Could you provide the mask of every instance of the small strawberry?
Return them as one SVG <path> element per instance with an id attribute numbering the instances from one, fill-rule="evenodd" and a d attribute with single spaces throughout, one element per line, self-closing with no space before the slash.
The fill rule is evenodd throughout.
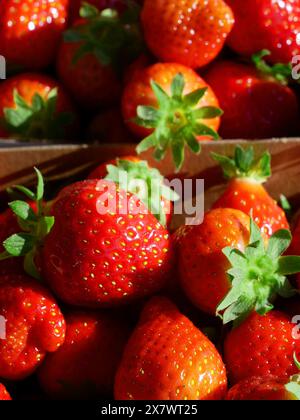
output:
<path id="1" fill-rule="evenodd" d="M 219 126 L 222 112 L 218 107 L 218 101 L 212 90 L 202 78 L 191 69 L 180 64 L 168 63 L 159 63 L 140 70 L 126 86 L 123 94 L 122 103 L 123 116 L 132 132 L 140 137 L 146 137 L 137 148 L 138 154 L 153 147 L 155 149 L 154 155 L 157 160 L 163 159 L 168 149 L 171 148 L 176 169 L 180 169 L 184 160 L 184 150 L 186 145 L 195 153 L 200 153 L 200 140 L 214 139 L 218 138 L 217 130 Z M 209 120 L 205 125 L 204 120 Z"/>
<path id="2" fill-rule="evenodd" d="M 128 337 L 129 329 L 125 320 L 111 314 L 102 312 L 97 313 L 89 312 L 73 312 L 66 316 L 66 324 L 67 326 L 65 342 L 56 353 L 48 355 L 38 374 L 40 383 L 42 387 L 49 396 L 56 398 L 80 398 L 80 399 L 96 397 L 100 395 L 109 395 L 113 389 L 114 379 L 117 368 L 119 363 Z"/>
<path id="3" fill-rule="evenodd" d="M 48 352 L 56 352 L 63 342 L 65 337 L 65 322 L 58 306 L 55 301 L 46 289 L 24 275 L 8 275 L 0 277 L 0 314 L 6 321 L 6 338 L 0 340 L 0 377 L 9 380 L 21 380 L 31 375 L 41 363 Z"/>
<path id="4" fill-rule="evenodd" d="M 293 89 L 287 86 L 287 80 L 282 73 L 282 66 L 275 68 L 260 65 L 263 52 L 255 57 L 258 69 L 253 66 L 233 61 L 221 61 L 214 63 L 206 73 L 205 78 L 212 88 L 219 99 L 220 105 L 224 112 L 220 128 L 220 134 L 223 138 L 232 139 L 255 139 L 290 136 L 296 134 L 299 127 L 299 107 L 296 94 Z M 290 78 L 292 72 L 291 68 L 286 70 Z"/>
<path id="5" fill-rule="evenodd" d="M 73 106 L 67 94 L 61 86 L 54 80 L 45 75 L 32 73 L 25 73 L 9 78 L 0 84 L 0 137 L 6 138 L 11 137 L 24 140 L 33 139 L 64 139 L 75 133 L 75 125 L 73 125 L 75 114 Z"/>
<path id="6" fill-rule="evenodd" d="M 264 49 L 270 50 L 272 54 L 270 57 L 271 62 L 275 63 L 279 62 L 290 63 L 293 57 L 300 53 L 299 41 L 300 21 L 300 4 L 298 0 L 286 0 L 282 1 L 266 0 L 242 0 L 225 0 L 231 8 L 235 17 L 235 24 L 231 33 L 228 38 L 228 45 L 234 50 L 240 54 L 246 56 L 250 56 L 255 53 Z"/>
<path id="7" fill-rule="evenodd" d="M 121 78 L 118 73 L 125 61 L 129 61 L 139 53 L 140 45 L 138 41 L 138 30 L 132 19 L 128 21 L 127 14 L 120 16 L 116 10 L 108 9 L 100 11 L 94 6 L 84 3 L 80 11 L 82 19 L 75 22 L 73 26 L 66 32 L 57 57 L 57 69 L 59 77 L 64 86 L 68 89 L 81 108 L 95 110 L 116 102 L 121 92 Z"/>
<path id="8" fill-rule="evenodd" d="M 227 274 L 230 264 L 222 251 L 226 246 L 233 246 L 243 251 L 249 242 L 250 232 L 249 234 L 250 224 L 249 217 L 240 211 L 229 209 L 216 209 L 206 213 L 202 224 L 181 227 L 175 234 L 179 264 L 180 280 L 182 288 L 191 301 L 199 308 L 205 312 L 215 315 L 217 306 L 228 292 L 230 288 L 230 283 Z"/>
<path id="9" fill-rule="evenodd" d="M 139 324 L 130 338 L 125 349 L 121 363 L 117 372 L 115 383 L 115 399 L 120 400 L 214 400 L 225 398 L 227 385 L 226 372 L 225 367 L 219 354 L 214 346 L 204 334 L 199 330 L 183 315 L 177 309 L 168 299 L 158 297 L 151 300 L 143 310 Z"/>
<path id="10" fill-rule="evenodd" d="M 146 42 L 152 51 L 160 60 L 168 62 L 177 62 L 193 68 L 201 67 L 214 60 L 222 48 L 228 35 L 232 28 L 234 22 L 234 18 L 230 7 L 222 0 L 145 0 L 142 12 L 142 20 Z"/>
<path id="11" fill-rule="evenodd" d="M 129 156 L 120 159 L 116 159 L 99 166 L 90 174 L 89 179 L 103 179 L 115 182 L 124 190 L 129 191 L 139 197 L 141 200 L 163 225 L 167 226 L 171 223 L 173 206 L 172 202 L 177 200 L 179 196 L 164 184 L 164 178 L 158 170 L 149 167 L 148 163 L 134 156 Z M 144 188 L 140 185 L 144 182 Z"/>
<path id="12" fill-rule="evenodd" d="M 7 257 L 25 256 L 25 271 L 36 277 L 40 277 L 36 265 L 39 264 L 43 276 L 53 290 L 64 302 L 77 306 L 92 307 L 115 306 L 150 295 L 163 287 L 171 272 L 173 264 L 173 250 L 170 237 L 167 231 L 136 196 L 119 188 L 114 182 L 102 180 L 89 180 L 73 184 L 63 189 L 54 201 L 49 216 L 45 214 L 42 203 L 44 185 L 40 172 L 36 169 L 38 176 L 37 192 L 34 196 L 38 203 L 38 215 L 34 216 L 18 206 L 15 210 L 23 221 L 27 230 L 9 238 L 4 242 Z M 34 194 L 27 189 L 23 191 L 29 196 Z"/>
<path id="13" fill-rule="evenodd" d="M 12 399 L 9 394 L 5 387 L 3 386 L 5 385 L 0 384 L 0 401 L 12 400 Z"/>
<path id="14" fill-rule="evenodd" d="M 61 36 L 66 26 L 68 14 L 69 0 L 47 0 L 39 1 L 25 0 L 21 1 L 9 0 L 0 0 L 0 54 L 4 56 L 13 66 L 30 69 L 41 69 L 46 67 L 51 64 L 55 56 Z"/>
<path id="15" fill-rule="evenodd" d="M 255 158 L 252 146 L 244 149 L 237 145 L 233 159 L 231 158 L 213 153 L 212 156 L 221 166 L 224 172 L 224 176 L 230 181 L 223 195 L 218 199 L 212 208 L 232 208 L 240 210 L 251 216 L 264 234 L 269 237 L 278 230 L 283 229 L 289 229 L 289 225 L 284 212 L 270 196 L 262 184 L 271 176 L 270 155 L 267 151 L 259 158 Z"/>
<path id="16" fill-rule="evenodd" d="M 246 320 L 230 332 L 225 340 L 225 359 L 228 372 L 232 383 L 237 383 L 247 378 L 254 376 L 260 376 L 265 377 L 272 375 L 278 378 L 287 378 L 297 373 L 298 369 L 294 362 L 294 354 L 298 359 L 300 355 L 300 340 L 295 337 L 293 333 L 295 326 L 291 321 L 290 317 L 279 311 L 272 311 L 263 316 L 255 313 L 251 314 Z"/>
<path id="17" fill-rule="evenodd" d="M 282 379 L 273 376 L 253 377 L 247 378 L 237 384 L 232 388 L 229 391 L 226 398 L 228 400 L 300 400 L 300 375 L 298 374 L 292 376 L 288 383 L 286 378 Z M 300 368 L 299 363 L 298 366 Z"/>

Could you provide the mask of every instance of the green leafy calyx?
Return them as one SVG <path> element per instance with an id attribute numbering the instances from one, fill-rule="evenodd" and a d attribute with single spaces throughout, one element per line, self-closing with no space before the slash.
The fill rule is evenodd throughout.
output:
<path id="1" fill-rule="evenodd" d="M 3 120 L 1 122 L 4 128 L 10 133 L 23 140 L 36 139 L 49 139 L 56 140 L 65 138 L 65 129 L 72 121 L 74 117 L 71 113 L 61 113 L 57 112 L 57 105 L 58 89 L 54 87 L 48 94 L 46 98 L 37 93 L 32 98 L 31 104 L 28 104 L 18 92 L 18 91 L 14 89 L 13 96 L 15 107 L 13 108 L 5 108 Z"/>
<path id="2" fill-rule="evenodd" d="M 82 57 L 89 53 L 94 54 L 103 66 L 111 65 L 118 69 L 122 63 L 131 61 L 139 55 L 143 48 L 143 44 L 139 22 L 140 7 L 133 1 L 128 1 L 127 9 L 120 15 L 116 9 L 107 9 L 100 11 L 96 7 L 83 1 L 80 11 L 80 15 L 84 20 L 65 32 L 64 39 L 67 42 L 72 42 L 81 43 L 73 59 L 74 64 Z"/>
<path id="3" fill-rule="evenodd" d="M 275 80 L 281 84 L 285 85 L 289 84 L 292 80 L 292 67 L 291 63 L 287 64 L 282 63 L 278 63 L 273 65 L 268 64 L 265 59 L 266 57 L 270 56 L 271 52 L 265 49 L 257 53 L 252 56 L 252 60 L 256 67 L 259 72 L 265 76 Z"/>
<path id="4" fill-rule="evenodd" d="M 120 186 L 121 188 L 134 194 L 141 200 L 163 225 L 166 225 L 166 210 L 163 205 L 162 198 L 163 198 L 169 201 L 175 201 L 179 198 L 176 193 L 164 183 L 164 178 L 158 170 L 154 168 L 150 168 L 146 161 L 140 161 L 134 162 L 126 160 L 118 159 L 116 165 L 107 165 L 107 170 L 108 174 L 105 179 L 114 182 Z"/>
<path id="5" fill-rule="evenodd" d="M 231 284 L 231 288 L 229 292 L 219 305 L 217 309 L 217 314 L 223 318 L 224 324 L 234 321 L 238 324 L 254 310 L 262 316 L 274 308 L 272 302 L 277 295 L 284 297 L 290 297 L 295 293 L 286 276 L 300 272 L 300 256 L 281 256 L 291 243 L 291 233 L 287 230 L 280 230 L 273 234 L 266 246 L 266 244 L 259 229 L 251 218 L 250 227 L 250 237 L 249 244 L 243 251 L 230 247 L 226 247 L 223 252 L 229 261 L 231 266 L 227 273 Z"/>
<path id="6" fill-rule="evenodd" d="M 240 146 L 236 146 L 234 155 L 232 158 L 215 153 L 211 154 L 213 159 L 219 163 L 222 167 L 225 178 L 229 179 L 236 178 L 247 178 L 260 183 L 264 183 L 271 175 L 271 157 L 268 151 L 267 151 L 260 156 L 255 159 L 254 151 L 253 147 L 243 148 Z"/>
<path id="7" fill-rule="evenodd" d="M 215 139 L 219 138 L 217 132 L 203 123 L 203 120 L 216 118 L 222 115 L 222 111 L 218 108 L 210 106 L 199 107 L 199 103 L 207 91 L 206 87 L 197 90 L 185 95 L 183 93 L 185 85 L 185 80 L 183 75 L 178 73 L 174 78 L 171 84 L 171 95 L 169 96 L 155 81 L 151 80 L 151 86 L 158 103 L 158 107 L 156 108 L 149 106 L 139 106 L 137 109 L 137 117 L 134 122 L 141 126 L 150 129 L 154 131 L 138 145 L 137 152 L 141 153 L 151 148 L 154 148 L 154 157 L 158 160 L 162 160 L 168 149 L 172 150 L 173 158 L 176 170 L 180 170 L 184 161 L 185 146 L 187 145 L 192 152 L 198 154 L 202 150 L 197 136 L 207 136 Z"/>
<path id="8" fill-rule="evenodd" d="M 42 175 L 39 170 L 35 168 L 37 176 L 37 190 L 34 192 L 23 186 L 15 186 L 14 188 L 25 195 L 28 200 L 36 202 L 36 211 L 25 201 L 17 200 L 9 203 L 9 206 L 17 218 L 21 231 L 20 233 L 14 234 L 8 238 L 2 243 L 5 250 L 0 256 L 0 261 L 15 257 L 24 257 L 24 268 L 27 273 L 38 280 L 40 276 L 34 260 L 37 251 L 44 239 L 50 232 L 54 224 L 54 217 L 47 215 L 43 204 L 44 188 L 44 183 Z"/>

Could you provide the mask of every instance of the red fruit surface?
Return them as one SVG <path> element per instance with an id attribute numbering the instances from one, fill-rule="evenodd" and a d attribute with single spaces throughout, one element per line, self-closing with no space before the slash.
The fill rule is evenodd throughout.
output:
<path id="1" fill-rule="evenodd" d="M 111 182 L 99 180 L 89 180 L 74 184 L 66 188 L 60 193 L 53 206 L 52 213 L 56 219 L 54 227 L 46 239 L 42 252 L 42 262 L 44 276 L 50 286 L 61 299 L 69 304 L 87 307 L 97 307 L 119 305 L 152 294 L 163 287 L 171 271 L 173 254 L 170 237 L 167 231 L 135 196 L 119 189 Z M 113 209 L 112 199 L 105 209 L 105 205 L 107 200 L 104 196 L 109 187 L 115 197 L 118 205 Z M 123 215 L 119 205 L 123 205 Z"/>
<path id="2" fill-rule="evenodd" d="M 17 275 L 0 276 L 0 314 L 6 321 L 6 338 L 0 340 L 0 377 L 9 380 L 21 380 L 31 375 L 41 363 L 48 352 L 55 352 L 62 344 L 65 338 L 65 323 L 64 318 L 56 302 L 47 290 L 36 282 L 25 276 Z"/>
<path id="3" fill-rule="evenodd" d="M 15 66 L 28 69 L 42 69 L 51 64 L 55 57 L 61 36 L 66 26 L 68 14 L 69 0 L 44 0 L 40 1 L 26 0 L 21 1 L 9 0 L 0 0 L 0 54 L 4 56 L 8 62 Z"/>
<path id="4" fill-rule="evenodd" d="M 292 375 L 297 373 L 298 370 L 294 362 L 294 352 L 299 360 L 300 354 L 300 340 L 296 338 L 297 325 L 291 322 L 291 317 L 279 311 L 272 311 L 263 316 L 256 313 L 251 314 L 246 320 L 230 332 L 225 339 L 224 350 L 225 361 L 230 379 L 233 384 L 252 376 L 264 376 L 273 375 L 280 378 L 287 378 Z"/>
<path id="5" fill-rule="evenodd" d="M 157 100 L 151 88 L 150 82 L 153 80 L 164 90 L 169 94 L 172 80 L 179 72 L 184 76 L 185 84 L 184 95 L 201 88 L 208 87 L 207 91 L 199 103 L 199 107 L 206 106 L 220 107 L 218 101 L 212 90 L 202 78 L 195 72 L 191 69 L 180 64 L 170 63 L 158 63 L 139 71 L 128 84 L 123 92 L 122 105 L 123 117 L 129 128 L 139 137 L 145 137 L 151 133 L 151 130 L 139 126 L 131 121 L 137 116 L 136 112 L 139 105 L 158 107 Z M 218 130 L 220 123 L 220 117 L 206 120 L 205 124 L 216 131 Z M 200 136 L 199 140 L 205 139 Z"/>
<path id="6" fill-rule="evenodd" d="M 287 381 L 286 379 L 281 380 L 273 376 L 267 376 L 265 377 L 251 377 L 244 380 L 240 382 L 230 389 L 227 395 L 226 399 L 229 400 L 290 400 L 295 399 L 285 388 Z"/>
<path id="7" fill-rule="evenodd" d="M 177 62 L 193 68 L 201 67 L 207 64 L 215 58 L 221 50 L 228 35 L 232 28 L 234 22 L 234 18 L 231 10 L 223 0 L 145 0 L 141 16 L 142 20 L 145 38 L 148 46 L 155 56 L 161 60 L 167 62 Z"/>
<path id="8" fill-rule="evenodd" d="M 235 24 L 231 33 L 228 39 L 228 45 L 237 52 L 242 55 L 250 56 L 264 49 L 268 49 L 272 54 L 270 60 L 274 63 L 280 62 L 287 63 L 291 62 L 293 56 L 298 55 L 300 51 L 299 37 L 300 25 L 300 0 L 285 0 L 281 1 L 273 0 L 225 0 L 231 8 L 235 17 Z"/>
<path id="9" fill-rule="evenodd" d="M 3 386 L 5 385 L 0 384 L 0 401 L 12 400 L 12 399 L 9 394 L 5 387 Z"/>
<path id="10" fill-rule="evenodd" d="M 91 312 L 74 312 L 66 315 L 66 324 L 67 326 L 65 342 L 56 353 L 49 354 L 39 371 L 39 379 L 43 389 L 52 397 L 59 398 L 90 398 L 101 395 L 109 395 L 113 389 L 114 378 L 119 363 L 128 337 L 129 329 L 127 322 L 119 316 L 114 315 L 102 312 L 97 313 Z"/>
<path id="11" fill-rule="evenodd" d="M 217 96 L 224 113 L 222 117 L 220 129 L 220 135 L 226 139 L 256 139 L 289 136 L 295 134 L 299 125 L 298 121 L 299 117 L 299 107 L 296 94 L 290 87 L 282 85 L 275 80 L 258 72 L 255 67 L 231 61 L 220 61 L 213 64 L 205 75 L 205 79 L 214 91 Z"/>
<path id="12" fill-rule="evenodd" d="M 274 199 L 270 196 L 264 187 L 260 183 L 245 178 L 243 179 L 234 179 L 230 181 L 224 193 L 213 206 L 213 208 L 232 208 L 242 211 L 252 217 L 255 222 L 266 236 L 269 237 L 278 230 L 283 229 L 289 229 L 289 225 L 284 212 L 278 205 Z"/>
<path id="13" fill-rule="evenodd" d="M 115 387 L 115 399 L 120 400 L 215 400 L 225 398 L 227 383 L 225 367 L 219 354 L 213 344 L 193 325 L 191 321 L 179 312 L 175 305 L 165 298 L 153 298 L 144 308 L 139 324 L 129 340 L 116 376 Z"/>
<path id="14" fill-rule="evenodd" d="M 206 213 L 202 224 L 191 226 L 182 226 L 175 234 L 175 240 L 177 244 L 177 251 L 181 285 L 190 300 L 200 309 L 210 314 L 215 315 L 217 306 L 229 291 L 230 287 L 230 283 L 227 275 L 227 271 L 230 267 L 230 263 L 222 252 L 223 248 L 230 246 L 242 250 L 248 245 L 250 234 L 250 221 L 248 216 L 241 211 L 223 208 L 210 211 Z"/>

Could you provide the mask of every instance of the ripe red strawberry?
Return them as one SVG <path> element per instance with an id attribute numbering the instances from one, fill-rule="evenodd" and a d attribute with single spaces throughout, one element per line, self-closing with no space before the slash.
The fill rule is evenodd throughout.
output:
<path id="1" fill-rule="evenodd" d="M 231 30 L 234 22 L 234 18 L 230 7 L 222 0 L 145 0 L 142 12 L 142 20 L 146 41 L 149 47 L 152 51 L 160 60 L 168 62 L 176 62 L 181 63 L 193 68 L 201 67 L 212 61 L 218 54 L 221 50 L 227 37 Z"/>
<path id="2" fill-rule="evenodd" d="M 24 275 L 8 275 L 0 277 L 0 314 L 6 321 L 6 338 L 0 340 L 0 377 L 9 380 L 20 380 L 31 375 L 41 363 L 48 352 L 55 352 L 63 343 L 65 336 L 65 322 L 62 314 L 56 302 L 45 288 Z"/>
<path id="3" fill-rule="evenodd" d="M 269 71 L 264 72 L 257 69 L 253 66 L 231 61 L 219 61 L 212 65 L 206 74 L 205 77 L 219 99 L 220 105 L 224 112 L 221 123 L 220 130 L 220 134 L 223 138 L 232 139 L 254 139 L 291 136 L 296 133 L 299 125 L 298 121 L 299 117 L 299 108 L 296 93 L 282 81 L 276 80 L 276 72 L 269 68 Z M 273 75 L 269 73 L 273 71 Z"/>
<path id="4" fill-rule="evenodd" d="M 219 137 L 215 131 L 219 128 L 221 111 L 218 107 L 218 101 L 212 90 L 202 78 L 191 69 L 180 64 L 168 63 L 159 63 L 138 71 L 126 87 L 123 94 L 122 103 L 123 116 L 132 132 L 140 137 L 146 137 L 137 148 L 138 154 L 153 147 L 156 160 L 162 160 L 167 150 L 171 148 L 176 169 L 180 169 L 184 160 L 184 150 L 186 144 L 195 154 L 200 152 L 200 141 Z"/>
<path id="5" fill-rule="evenodd" d="M 0 401 L 11 400 L 12 400 L 12 399 L 9 394 L 5 387 L 3 386 L 5 385 L 0 384 Z"/>
<path id="6" fill-rule="evenodd" d="M 56 398 L 86 398 L 99 397 L 99 395 L 108 395 L 112 393 L 115 374 L 119 363 L 128 337 L 129 329 L 126 321 L 117 316 L 108 313 L 78 312 L 73 312 L 66 316 L 66 322 L 67 326 L 65 342 L 57 352 L 52 354 L 48 355 L 44 363 L 39 371 L 39 380 L 42 387 L 49 396 Z"/>
<path id="7" fill-rule="evenodd" d="M 243 251 L 249 242 L 250 234 L 250 224 L 249 217 L 240 211 L 229 209 L 217 209 L 206 213 L 202 224 L 191 226 L 182 226 L 175 234 L 175 239 L 177 242 L 177 247 L 181 285 L 183 289 L 191 301 L 203 311 L 215 315 L 217 306 L 229 291 L 230 287 L 230 282 L 227 275 L 227 271 L 230 267 L 230 263 L 222 251 L 226 246 L 232 246 Z"/>
<path id="8" fill-rule="evenodd" d="M 151 211 L 163 225 L 167 226 L 171 223 L 173 207 L 172 202 L 178 198 L 174 192 L 164 184 L 164 178 L 158 170 L 150 167 L 147 162 L 142 160 L 135 156 L 128 156 L 123 158 L 113 160 L 100 165 L 89 175 L 89 179 L 104 179 L 112 181 L 118 184 L 123 189 L 137 195 Z M 147 188 L 146 195 L 141 186 L 136 184 L 136 181 L 145 183 L 145 187 Z M 159 197 L 159 187 L 161 190 L 161 194 Z"/>
<path id="9" fill-rule="evenodd" d="M 0 137 L 6 138 L 11 137 L 25 140 L 30 139 L 64 139 L 74 134 L 76 126 L 75 113 L 73 106 L 67 94 L 61 86 L 54 80 L 45 75 L 32 73 L 27 73 L 11 77 L 0 84 Z"/>
<path id="10" fill-rule="evenodd" d="M 39 1 L 25 0 L 21 1 L 9 0 L 0 0 L 0 54 L 4 56 L 12 65 L 29 69 L 41 69 L 47 67 L 54 59 L 61 36 L 65 28 L 68 14 L 69 0 L 47 0 Z"/>
<path id="11" fill-rule="evenodd" d="M 287 382 L 286 378 L 282 380 L 273 376 L 259 377 L 254 377 L 248 378 L 240 382 L 230 389 L 226 398 L 228 400 L 300 400 L 300 390 L 299 375 L 291 376 L 291 380 Z"/>
<path id="12" fill-rule="evenodd" d="M 135 57 L 140 45 L 137 39 L 137 31 L 132 22 L 128 23 L 122 19 L 116 10 L 106 9 L 102 12 L 92 5 L 84 4 L 81 10 L 82 19 L 75 22 L 73 27 L 66 32 L 57 57 L 57 69 L 59 77 L 63 84 L 70 92 L 78 104 L 84 109 L 88 108 L 94 110 L 111 104 L 117 101 L 121 93 L 120 72 L 124 61 L 131 60 L 131 56 Z"/>
<path id="13" fill-rule="evenodd" d="M 290 63 L 293 56 L 298 55 L 300 51 L 299 43 L 300 19 L 300 2 L 297 0 L 286 0 L 282 1 L 266 0 L 242 0 L 226 0 L 227 4 L 231 7 L 235 17 L 235 24 L 231 33 L 228 39 L 228 45 L 237 52 L 242 55 L 249 56 L 264 49 L 270 50 L 272 54 L 270 60 L 274 63 L 279 62 Z"/>
<path id="14" fill-rule="evenodd" d="M 264 153 L 260 158 L 255 158 L 252 146 L 244 149 L 237 145 L 233 159 L 213 153 L 212 157 L 221 165 L 224 172 L 224 176 L 230 180 L 223 195 L 218 199 L 212 208 L 232 208 L 240 210 L 251 216 L 264 234 L 269 237 L 278 230 L 283 229 L 289 229 L 289 225 L 284 212 L 270 196 L 262 184 L 266 181 L 271 174 L 270 157 L 268 152 Z"/>
<path id="15" fill-rule="evenodd" d="M 225 398 L 227 385 L 226 372 L 225 367 L 219 354 L 214 346 L 202 332 L 197 329 L 167 298 L 154 298 L 144 308 L 139 324 L 129 340 L 116 376 L 115 385 L 115 399 L 120 400 L 214 400 Z"/>
<path id="16" fill-rule="evenodd" d="M 292 375 L 297 373 L 298 370 L 294 362 L 294 353 L 298 359 L 300 355 L 300 341 L 294 335 L 295 324 L 292 323 L 290 317 L 279 311 L 272 311 L 263 316 L 254 313 L 238 326 L 229 333 L 225 340 L 225 359 L 228 373 L 233 384 L 252 376 L 264 376 L 273 375 L 279 378 L 287 378 Z"/>

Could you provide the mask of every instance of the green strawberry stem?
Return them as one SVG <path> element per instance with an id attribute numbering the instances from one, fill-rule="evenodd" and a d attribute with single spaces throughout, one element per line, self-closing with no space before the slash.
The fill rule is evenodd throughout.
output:
<path id="1" fill-rule="evenodd" d="M 300 272 L 300 256 L 282 256 L 289 246 L 292 238 L 291 233 L 287 230 L 278 230 L 269 240 L 268 245 L 266 245 L 259 229 L 251 218 L 250 227 L 250 237 L 249 244 L 243 252 L 237 249 L 230 247 L 223 248 L 223 252 L 230 262 L 231 266 L 227 272 L 232 288 L 219 305 L 217 309 L 217 314 L 222 317 L 224 325 L 234 320 L 235 325 L 239 323 L 247 317 L 251 312 L 255 311 L 261 315 L 263 315 L 273 309 L 273 300 L 278 295 L 285 298 L 293 296 L 295 292 L 286 276 Z"/>
<path id="2" fill-rule="evenodd" d="M 166 215 L 162 203 L 162 197 L 169 201 L 176 201 L 179 197 L 173 190 L 164 184 L 164 178 L 158 170 L 154 168 L 150 168 L 146 161 L 131 162 L 131 161 L 121 159 L 117 159 L 116 165 L 107 165 L 107 170 L 108 174 L 105 179 L 112 181 L 120 185 L 121 188 L 134 194 L 140 198 L 140 199 L 155 216 L 159 220 L 161 224 L 166 225 Z M 141 180 L 143 184 L 141 186 Z"/>
<path id="3" fill-rule="evenodd" d="M 74 26 L 65 32 L 64 39 L 67 42 L 80 42 L 81 44 L 73 59 L 74 64 L 82 57 L 87 54 L 91 53 L 95 55 L 102 65 L 106 66 L 111 65 L 118 71 L 124 62 L 129 62 L 136 58 L 142 51 L 144 47 L 139 22 L 140 7 L 134 2 L 130 2 L 126 11 L 121 16 L 115 9 L 106 9 L 99 12 L 98 8 L 83 1 L 80 11 L 80 16 L 84 19 L 83 23 Z"/>
<path id="4" fill-rule="evenodd" d="M 37 175 L 37 187 L 35 192 L 33 192 L 27 188 L 22 186 L 15 186 L 14 188 L 22 193 L 30 200 L 36 202 L 37 209 L 35 213 L 26 201 L 17 200 L 9 203 L 9 206 L 13 212 L 17 217 L 21 232 L 13 235 L 8 238 L 2 243 L 5 250 L 0 256 L 0 261 L 15 257 L 24 257 L 24 266 L 25 272 L 36 279 L 40 279 L 40 275 L 34 261 L 37 250 L 45 238 L 51 230 L 55 221 L 53 216 L 49 216 L 45 214 L 45 208 L 43 203 L 44 189 L 44 182 L 41 172 L 35 167 L 35 171 Z"/>
<path id="5" fill-rule="evenodd" d="M 149 106 L 138 106 L 137 111 L 137 117 L 134 121 L 137 125 L 154 130 L 151 135 L 146 138 L 138 145 L 136 150 L 139 154 L 151 148 L 154 148 L 154 157 L 159 161 L 163 159 L 168 149 L 171 149 L 176 170 L 179 171 L 183 165 L 184 159 L 185 146 L 187 146 L 192 152 L 196 154 L 200 153 L 201 149 L 197 136 L 209 136 L 214 139 L 218 139 L 219 137 L 216 131 L 203 123 L 203 119 L 212 119 L 222 115 L 222 111 L 218 108 L 210 106 L 199 107 L 199 103 L 207 91 L 207 88 L 202 88 L 188 94 L 184 95 L 185 80 L 183 75 L 178 73 L 174 78 L 171 84 L 171 97 L 154 81 L 151 81 L 151 87 L 157 99 L 158 107 L 156 108 Z"/>
<path id="6" fill-rule="evenodd" d="M 289 382 L 285 385 L 285 389 L 289 392 L 288 393 L 292 395 L 294 400 L 300 400 L 300 363 L 297 359 L 296 353 L 294 353 L 294 358 L 295 364 L 299 371 L 299 373 L 291 377 Z"/>
<path id="7" fill-rule="evenodd" d="M 50 139 L 54 140 L 63 139 L 65 136 L 65 127 L 69 125 L 73 120 L 75 116 L 70 113 L 57 113 L 57 103 L 58 91 L 56 87 L 48 93 L 46 100 L 37 93 L 33 96 L 31 104 L 27 104 L 15 89 L 13 96 L 15 107 L 13 108 L 4 108 L 4 117 L 0 123 L 9 133 L 23 140 L 36 139 Z"/>
<path id="8" fill-rule="evenodd" d="M 226 179 L 239 178 L 247 178 L 260 183 L 264 183 L 271 175 L 271 157 L 269 152 L 267 151 L 259 157 L 255 158 L 254 153 L 253 147 L 243 148 L 238 145 L 235 149 L 234 155 L 232 158 L 215 153 L 211 153 L 212 158 L 220 164 L 223 170 L 224 176 Z"/>

